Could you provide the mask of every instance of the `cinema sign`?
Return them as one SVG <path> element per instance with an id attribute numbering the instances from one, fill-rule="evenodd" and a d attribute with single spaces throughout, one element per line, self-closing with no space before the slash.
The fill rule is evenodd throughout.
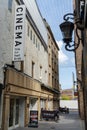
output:
<path id="1" fill-rule="evenodd" d="M 25 17 L 26 11 L 25 13 L 26 9 L 25 11 L 25 5 L 20 5 L 16 7 L 15 10 L 15 15 L 14 30 L 14 38 L 13 53 L 13 61 L 19 61 L 17 62 L 22 61 L 24 60 L 24 49 L 25 35 Z"/>

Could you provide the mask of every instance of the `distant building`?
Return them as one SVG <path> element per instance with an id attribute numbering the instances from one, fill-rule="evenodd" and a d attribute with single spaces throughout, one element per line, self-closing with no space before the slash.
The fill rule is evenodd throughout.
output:
<path id="1" fill-rule="evenodd" d="M 67 89 L 61 90 L 61 99 L 68 100 L 77 99 L 77 95 L 74 95 L 74 91 L 71 87 L 71 89 Z"/>

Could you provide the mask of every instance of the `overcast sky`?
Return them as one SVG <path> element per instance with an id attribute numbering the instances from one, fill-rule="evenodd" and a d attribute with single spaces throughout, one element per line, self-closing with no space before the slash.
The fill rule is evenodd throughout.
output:
<path id="1" fill-rule="evenodd" d="M 69 52 L 65 50 L 64 45 L 62 39 L 63 38 L 60 30 L 59 25 L 63 22 L 63 18 L 64 14 L 69 13 L 73 13 L 73 5 L 72 0 L 36 0 L 37 3 L 42 16 L 46 19 L 52 30 L 53 34 L 55 38 L 55 40 L 56 40 L 60 50 L 59 53 L 59 79 L 62 89 L 65 89 L 73 87 L 73 81 L 72 74 L 73 72 L 75 76 L 75 65 L 74 56 L 74 52 Z"/>

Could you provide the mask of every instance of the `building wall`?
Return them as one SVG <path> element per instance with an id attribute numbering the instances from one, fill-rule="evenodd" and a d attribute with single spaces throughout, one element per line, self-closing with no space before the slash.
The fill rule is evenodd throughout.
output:
<path id="1" fill-rule="evenodd" d="M 47 28 L 48 36 L 48 82 L 49 86 L 50 86 L 56 89 L 59 89 L 59 81 L 58 78 L 59 80 L 59 76 L 58 61 L 58 53 L 59 49 L 54 37 L 50 27 L 44 18 L 44 22 Z"/>
<path id="2" fill-rule="evenodd" d="M 37 35 L 31 26 L 28 20 L 26 18 L 26 36 L 25 40 L 26 38 L 25 44 L 26 42 L 25 47 L 25 51 L 26 49 L 25 54 L 24 68 L 24 72 L 29 75 L 32 76 L 31 71 L 32 66 L 32 62 L 34 62 L 34 78 L 46 84 L 47 84 L 48 80 L 47 73 L 48 75 L 48 53 L 46 49 L 45 49 Z M 32 41 L 30 37 L 30 35 L 32 29 Z M 28 36 L 27 32 L 29 26 L 29 34 Z M 34 43 L 33 38 L 35 35 L 35 41 Z M 41 68 L 41 73 L 40 70 L 40 66 Z"/>
<path id="3" fill-rule="evenodd" d="M 82 57 L 83 53 L 83 47 L 82 43 L 83 45 L 82 41 L 79 42 L 81 43 L 75 53 L 75 58 L 76 68 L 77 80 L 77 84 L 78 98 L 78 106 L 79 112 L 81 119 L 84 119 L 84 104 L 83 93 L 82 80 L 82 59 L 83 55 Z M 75 10 L 76 8 L 76 0 L 73 0 L 73 4 Z M 78 43 L 78 39 L 76 35 L 75 36 L 75 42 Z M 80 29 L 78 32 L 78 33 L 80 37 L 82 36 L 81 33 Z M 79 1 L 78 2 L 79 4 Z"/>
<path id="4" fill-rule="evenodd" d="M 78 100 L 79 112 L 81 119 L 84 119 L 84 104 L 83 93 L 82 82 L 81 84 L 82 80 L 81 74 L 82 76 L 81 72 L 82 74 L 81 70 L 82 72 L 82 45 L 81 43 L 78 49 L 77 49 L 75 54 L 76 58 L 76 70 L 77 78 L 77 82 L 78 86 L 77 84 L 78 96 Z"/>
<path id="5" fill-rule="evenodd" d="M 0 71 L 1 69 L 0 74 L 0 78 L 2 83 L 3 81 L 3 68 L 4 64 L 9 63 L 7 64 L 11 64 L 12 62 L 12 55 L 13 51 L 12 53 L 13 47 L 13 32 L 12 34 L 13 30 L 13 20 L 14 16 L 10 10 L 8 10 L 8 1 L 2 0 L 4 1 L 0 1 L 0 11 L 1 9 L 2 13 L 0 13 L 0 29 L 3 31 L 0 31 Z"/>
<path id="6" fill-rule="evenodd" d="M 43 38 L 47 45 L 47 37 L 48 39 L 47 35 L 47 31 L 45 27 L 44 23 L 42 19 L 42 16 L 41 16 L 37 6 L 36 4 L 36 0 L 29 1 L 25 0 L 24 1 L 24 2 L 32 17 L 40 32 Z M 32 10 L 33 10 L 33 11 L 32 12 Z"/>
<path id="7" fill-rule="evenodd" d="M 58 85 L 59 87 L 58 81 L 58 77 L 59 73 L 58 72 L 58 49 L 55 45 L 55 43 L 52 38 L 50 34 L 48 34 L 48 54 L 49 52 L 48 56 L 49 54 L 48 62 L 49 60 L 48 65 L 49 63 L 48 67 L 49 71 L 48 75 L 49 79 L 49 85 L 57 89 Z"/>
<path id="8" fill-rule="evenodd" d="M 40 40 L 33 28 L 32 26 L 31 28 L 31 25 L 27 19 L 26 22 L 26 31 L 27 32 L 27 31 L 28 29 L 27 30 L 28 26 L 29 28 L 29 35 L 26 33 L 26 46 L 25 48 L 26 52 L 25 57 L 25 63 L 24 72 L 29 75 L 31 76 L 31 66 L 32 68 L 31 64 L 33 60 L 34 63 L 34 78 L 41 81 L 42 82 L 46 84 L 47 84 L 48 80 L 48 75 L 47 77 L 48 70 L 47 72 L 48 68 L 48 54 L 46 48 L 43 47 L 43 45 Z M 44 40 L 47 45 L 47 31 L 45 26 L 43 22 L 43 20 L 39 12 L 38 13 L 38 8 L 37 8 L 35 0 L 30 1 L 32 2 L 24 0 L 24 2 L 27 8 L 33 19 L 41 34 L 44 39 Z M 32 29 L 32 39 L 31 41 L 30 35 Z M 35 34 L 35 42 L 34 44 L 33 38 Z M 34 11 L 32 11 L 33 9 L 34 7 Z M 40 69 L 41 67 L 41 71 Z"/>
<path id="9" fill-rule="evenodd" d="M 50 100 L 50 98 L 53 103 L 53 98 L 54 94 L 50 91 L 49 91 L 42 89 L 41 88 L 41 83 L 40 85 L 39 81 L 33 79 L 25 74 L 18 72 L 18 71 L 8 67 L 7 69 L 6 67 L 6 75 L 8 75 L 8 77 L 5 81 L 5 85 L 8 86 L 5 88 L 4 95 L 4 103 L 3 110 L 2 114 L 3 112 L 2 129 L 4 130 L 8 130 L 8 128 L 12 129 L 9 127 L 9 123 L 10 115 L 9 117 L 10 112 L 12 109 L 13 108 L 9 109 L 10 107 L 10 103 L 12 98 L 15 102 L 15 99 L 19 99 L 19 108 L 20 110 L 18 116 L 19 114 L 19 121 L 18 126 L 19 126 L 23 127 L 28 125 L 30 118 L 29 113 L 30 115 L 30 110 L 38 110 L 38 119 L 40 119 L 40 115 L 42 104 L 41 106 L 42 99 L 44 104 L 44 109 L 49 109 L 49 105 L 48 105 Z M 53 108 L 51 105 L 50 109 L 52 110 Z M 11 127 L 13 128 L 16 126 L 14 125 Z M 32 100 L 33 102 L 30 101 Z M 49 98 L 49 100 L 47 99 Z M 48 96 L 49 94 L 49 97 Z"/>
<path id="10" fill-rule="evenodd" d="M 48 36 L 48 85 L 54 89 L 58 91 L 59 91 L 59 76 L 58 61 L 58 53 L 59 49 L 54 37 L 54 36 L 49 25 L 48 24 L 44 18 L 44 21 L 47 28 Z M 53 109 L 58 109 L 59 107 L 59 98 L 60 94 L 54 94 L 53 107 Z"/>
<path id="11" fill-rule="evenodd" d="M 83 79 L 82 85 L 83 83 L 83 94 L 84 104 L 84 108 L 85 122 L 85 129 L 87 130 L 87 29 L 85 29 L 84 34 L 84 39 L 85 37 L 84 44 L 83 57 L 83 67 L 82 72 L 83 70 L 83 74 L 82 77 L 83 75 L 82 81 Z"/>
<path id="12" fill-rule="evenodd" d="M 41 105 L 42 100 L 43 100 L 44 108 L 48 109 L 48 101 L 51 101 L 51 105 L 54 105 L 53 104 L 54 96 L 56 100 L 59 100 L 58 96 L 58 83 L 55 89 L 57 86 L 57 92 L 52 89 L 48 87 L 48 58 L 47 37 L 47 31 L 42 19 L 38 12 L 38 15 L 37 13 L 37 9 L 35 5 L 35 1 L 32 0 L 32 1 L 27 4 L 29 8 L 28 7 L 26 11 L 25 28 L 25 34 L 24 55 L 24 61 L 22 62 L 13 62 L 13 54 L 14 34 L 14 22 L 15 10 L 15 6 L 22 1 L 17 0 L 13 1 L 14 0 L 7 0 L 9 1 L 2 0 L 4 1 L 0 1 L 0 9 L 3 13 L 0 13 L 0 29 L 3 31 L 0 31 L 0 61 L 1 59 L 0 66 L 1 69 L 0 74 L 0 83 L 5 83 L 3 84 L 5 88 L 0 96 L 0 100 L 1 104 L 0 103 L 0 108 L 2 111 L 2 116 L 0 113 L 0 119 L 2 120 L 0 126 L 1 129 L 2 127 L 2 130 L 7 130 L 9 129 L 10 121 L 10 116 L 15 117 L 16 120 L 16 115 L 12 115 L 13 111 L 15 110 L 14 114 L 15 113 L 16 113 L 16 109 L 17 107 L 17 112 L 19 111 L 18 115 L 19 121 L 17 125 L 16 126 L 15 122 L 11 125 L 10 129 L 12 129 L 19 126 L 24 126 L 28 125 L 30 119 L 29 114 L 30 110 L 33 109 L 38 110 L 38 119 L 40 119 Z M 40 22 L 37 24 L 35 14 L 40 18 Z M 35 7 L 35 11 L 33 15 L 32 13 L 33 13 L 31 6 L 33 3 L 32 7 Z M 56 71 L 56 76 L 58 75 L 57 70 L 54 71 L 55 72 Z M 55 104 L 53 108 L 53 106 L 51 106 L 51 109 L 55 108 Z M 33 38 L 35 34 L 35 43 L 34 40 Z M 32 40 L 31 37 L 31 30 L 32 32 Z M 58 64 L 56 62 L 56 68 Z M 44 84 L 44 87 L 42 87 L 42 84 Z M 55 58 L 53 59 L 57 62 Z M 32 67 L 32 62 L 34 66 Z M 4 100 L 1 102 L 2 98 Z M 34 18 L 34 21 L 31 19 Z M 40 24 L 41 23 L 40 27 L 38 24 Z M 32 68 L 33 68 L 33 72 L 32 73 Z M 14 65 L 14 68 L 13 66 L 9 65 Z M 18 102 L 16 102 L 17 100 L 18 98 Z M 58 105 L 56 105 L 57 109 Z M 58 56 L 56 52 L 57 57 Z M 7 66 L 4 65 L 7 64 Z M 53 75 L 54 76 L 52 73 L 51 76 Z M 8 3 L 11 2 L 13 3 Z M 4 69 L 4 74 L 3 72 Z M 52 70 L 51 73 L 53 72 Z M 57 101 L 56 104 L 58 103 Z M 31 17 L 30 16 L 31 13 Z"/>
<path id="13" fill-rule="evenodd" d="M 40 66 L 42 66 L 42 74 L 41 81 L 47 84 L 47 78 L 48 60 L 48 55 L 46 50 L 43 46 L 43 45 L 40 40 L 33 28 L 30 24 L 27 18 L 26 19 L 26 23 L 25 28 L 26 28 L 25 32 L 25 36 L 24 55 L 24 73 L 25 73 L 31 76 L 31 68 L 32 60 L 35 63 L 34 78 L 38 80 L 40 80 Z M 14 28 L 14 13 L 15 5 L 17 5 L 18 4 L 14 2 L 16 1 L 12 1 L 12 6 L 10 6 L 11 9 L 9 9 L 9 6 L 8 1 L 4 2 L 5 1 L 1 2 L 0 3 L 0 10 L 1 8 L 3 14 L 4 15 L 0 14 L 0 21 L 1 22 L 0 27 L 2 31 L 0 31 L 0 42 L 1 40 L 0 48 L 2 48 L 0 52 L 0 60 L 1 58 L 0 66 L 1 70 L 5 63 L 10 64 L 12 64 L 13 56 L 13 52 Z M 44 35 L 47 35 L 46 29 L 44 25 L 43 21 L 41 17 L 38 12 L 39 19 L 40 17 L 40 22 L 42 23 L 43 27 L 42 31 L 44 39 L 45 38 L 47 37 Z M 32 31 L 32 40 L 30 40 L 30 33 L 28 37 L 27 33 L 27 29 L 29 25 L 30 30 L 29 31 L 33 30 Z M 21 64 L 16 62 L 17 63 L 14 63 L 16 68 L 21 69 Z M 0 73 L 1 77 L 0 75 L 1 82 L 3 82 L 3 75 L 4 74 Z M 35 33 L 35 46 L 33 43 L 33 36 Z M 29 11 L 33 17 L 34 17 L 32 13 L 34 12 L 30 10 L 33 8 L 29 8 Z M 35 5 L 35 2 L 33 1 L 35 8 L 38 11 Z M 31 2 L 27 5 L 30 7 Z M 47 45 L 47 41 L 45 39 L 46 43 Z M 36 40 L 37 38 L 37 42 L 36 44 Z M 39 25 L 38 28 L 40 29 Z M 35 13 L 37 13 L 36 11 Z M 44 29 L 45 31 L 43 31 Z M 43 32 L 45 32 L 44 34 Z"/>

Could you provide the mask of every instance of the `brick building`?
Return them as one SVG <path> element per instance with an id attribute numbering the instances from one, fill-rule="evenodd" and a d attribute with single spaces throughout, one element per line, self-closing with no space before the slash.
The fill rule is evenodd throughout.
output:
<path id="1" fill-rule="evenodd" d="M 64 98 L 67 100 L 71 100 L 75 98 L 74 95 L 74 90 L 72 89 L 65 89 L 61 91 L 61 96 L 59 96 L 63 99 Z"/>

